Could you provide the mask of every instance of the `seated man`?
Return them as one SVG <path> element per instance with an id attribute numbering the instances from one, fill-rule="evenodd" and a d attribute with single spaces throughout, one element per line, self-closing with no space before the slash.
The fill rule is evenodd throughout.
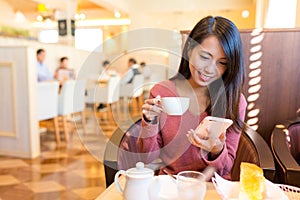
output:
<path id="1" fill-rule="evenodd" d="M 49 68 L 48 67 L 44 62 L 46 55 L 46 53 L 44 49 L 38 49 L 36 53 L 37 61 L 37 80 L 38 82 L 45 81 L 52 81 L 53 79 L 53 75 Z"/>
<path id="2" fill-rule="evenodd" d="M 140 74 L 142 73 L 139 70 L 139 66 L 134 58 L 130 58 L 128 62 L 128 70 L 123 77 L 121 81 L 121 84 L 126 84 L 131 83 L 135 75 Z"/>

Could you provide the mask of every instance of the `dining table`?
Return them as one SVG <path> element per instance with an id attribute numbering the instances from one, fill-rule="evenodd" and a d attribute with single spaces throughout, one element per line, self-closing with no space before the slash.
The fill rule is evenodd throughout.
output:
<path id="1" fill-rule="evenodd" d="M 116 187 L 115 183 L 112 184 L 95 199 L 98 200 L 123 200 L 123 198 L 122 193 L 119 192 Z M 204 200 L 220 200 L 222 199 L 218 193 L 217 192 L 212 182 L 206 182 L 206 186 L 207 188 Z M 125 181 L 126 181 L 124 176 L 121 176 L 119 179 L 120 185 L 125 185 Z"/>

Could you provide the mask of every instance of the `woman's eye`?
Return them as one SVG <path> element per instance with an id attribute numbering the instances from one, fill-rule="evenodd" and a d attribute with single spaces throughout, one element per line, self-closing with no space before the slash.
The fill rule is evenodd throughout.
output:
<path id="1" fill-rule="evenodd" d="M 227 66 L 227 62 L 218 62 L 222 65 Z"/>
<path id="2" fill-rule="evenodd" d="M 210 58 L 209 57 L 204 55 L 200 55 L 200 58 L 205 60 L 209 60 Z"/>

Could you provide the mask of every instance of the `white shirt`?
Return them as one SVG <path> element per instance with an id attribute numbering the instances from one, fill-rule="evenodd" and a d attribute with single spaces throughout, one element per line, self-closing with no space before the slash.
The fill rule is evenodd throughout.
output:
<path id="1" fill-rule="evenodd" d="M 123 77 L 120 82 L 122 84 L 126 84 L 127 83 L 133 78 L 134 74 L 133 70 L 130 68 Z"/>
<path id="2" fill-rule="evenodd" d="M 52 73 L 46 65 L 37 61 L 37 78 L 38 82 L 44 81 L 53 80 L 53 75 Z"/>

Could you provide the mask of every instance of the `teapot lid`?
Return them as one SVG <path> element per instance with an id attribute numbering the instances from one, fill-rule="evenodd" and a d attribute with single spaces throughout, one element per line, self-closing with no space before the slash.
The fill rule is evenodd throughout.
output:
<path id="1" fill-rule="evenodd" d="M 142 177 L 148 176 L 152 176 L 154 175 L 154 171 L 153 170 L 149 168 L 145 168 L 143 162 L 137 162 L 135 168 L 131 168 L 126 171 L 127 175 L 132 176 L 130 175 L 135 176 L 144 176 Z"/>

